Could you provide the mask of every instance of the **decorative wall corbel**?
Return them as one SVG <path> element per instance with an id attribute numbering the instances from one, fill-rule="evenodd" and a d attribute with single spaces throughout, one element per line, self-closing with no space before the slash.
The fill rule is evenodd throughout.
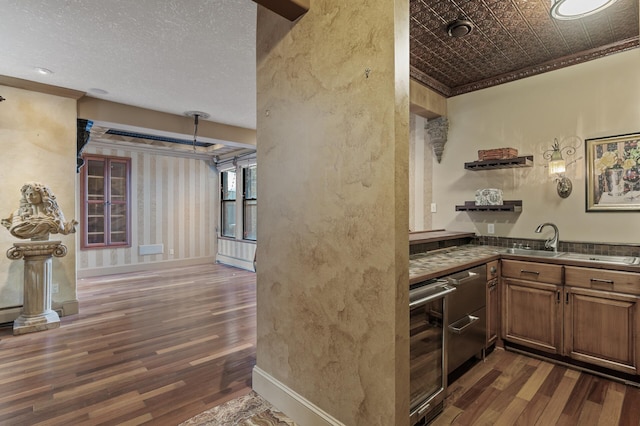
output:
<path id="1" fill-rule="evenodd" d="M 440 163 L 447 140 L 448 132 L 448 121 L 446 117 L 442 116 L 437 118 L 428 120 L 425 127 L 429 135 L 430 141 L 437 159 L 438 163 Z"/>

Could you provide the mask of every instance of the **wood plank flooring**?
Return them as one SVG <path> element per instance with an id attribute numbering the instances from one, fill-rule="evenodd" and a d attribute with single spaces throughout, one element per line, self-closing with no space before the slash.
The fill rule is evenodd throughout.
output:
<path id="1" fill-rule="evenodd" d="M 617 382 L 512 352 L 496 349 L 485 360 L 481 361 L 456 381 L 450 385 L 444 412 L 431 424 L 435 426 L 454 425 L 474 426 L 479 425 L 498 425 L 549 426 L 553 425 L 640 426 L 640 389 Z"/>
<path id="2" fill-rule="evenodd" d="M 205 265 L 192 267 L 108 276 L 78 281 L 80 314 L 61 318 L 61 328 L 13 337 L 11 325 L 0 328 L 0 425 L 175 425 L 212 407 L 249 392 L 251 388 L 251 371 L 255 363 L 255 273 L 221 265 Z"/>
<path id="3" fill-rule="evenodd" d="M 255 360 L 255 274 L 223 265 L 207 265 L 110 276 L 80 280 L 78 286 L 81 314 L 62 318 L 59 329 L 13 337 L 11 326 L 0 328 L 0 425 L 175 425 L 204 411 L 250 391 L 251 373 Z M 511 352 L 497 350 L 451 385 L 444 412 L 433 425 L 602 425 L 640 425 L 640 389 Z"/>

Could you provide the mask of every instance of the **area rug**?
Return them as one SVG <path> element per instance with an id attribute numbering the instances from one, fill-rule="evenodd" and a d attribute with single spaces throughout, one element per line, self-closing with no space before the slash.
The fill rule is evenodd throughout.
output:
<path id="1" fill-rule="evenodd" d="M 252 390 L 249 394 L 236 398 L 202 413 L 180 424 L 179 426 L 297 426 L 294 422 L 282 413 L 278 411 L 270 404 Z"/>

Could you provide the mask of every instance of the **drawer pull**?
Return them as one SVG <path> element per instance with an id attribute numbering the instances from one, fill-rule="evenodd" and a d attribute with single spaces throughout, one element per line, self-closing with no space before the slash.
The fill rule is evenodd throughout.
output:
<path id="1" fill-rule="evenodd" d="M 614 285 L 614 281 L 613 280 L 609 280 L 601 279 L 592 278 L 589 280 L 593 283 L 602 283 Z"/>
<path id="2" fill-rule="evenodd" d="M 532 271 L 521 269 L 521 274 L 533 274 L 538 275 L 541 274 L 537 271 Z"/>
<path id="3" fill-rule="evenodd" d="M 478 316 L 471 315 L 467 315 L 467 317 L 459 320 L 454 323 L 449 325 L 448 327 L 450 331 L 456 334 L 461 334 L 467 329 L 480 319 Z M 467 322 L 460 327 L 459 324 Z"/>

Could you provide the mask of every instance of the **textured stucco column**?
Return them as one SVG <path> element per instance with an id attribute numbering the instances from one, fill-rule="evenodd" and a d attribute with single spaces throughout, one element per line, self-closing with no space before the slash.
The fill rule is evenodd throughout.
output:
<path id="1" fill-rule="evenodd" d="M 257 309 L 258 348 L 253 387 L 273 403 L 275 391 L 265 391 L 264 382 L 275 382 L 292 398 L 305 400 L 335 421 L 348 425 L 407 425 L 409 412 L 408 283 L 409 1 L 391 0 L 372 2 L 346 2 L 342 0 L 313 0 L 310 11 L 292 23 L 259 6 L 258 11 L 257 54 L 258 236 Z M 278 399 L 276 405 L 303 425 L 319 424 L 298 418 L 298 413 Z"/>
<path id="2" fill-rule="evenodd" d="M 35 242 L 16 243 L 7 252 L 7 258 L 14 260 L 24 259 L 23 306 L 21 315 L 14 321 L 13 334 L 17 335 L 57 328 L 61 325 L 58 314 L 51 309 L 52 260 L 52 256 L 61 257 L 66 256 L 67 248 L 59 241 L 39 241 Z"/>

